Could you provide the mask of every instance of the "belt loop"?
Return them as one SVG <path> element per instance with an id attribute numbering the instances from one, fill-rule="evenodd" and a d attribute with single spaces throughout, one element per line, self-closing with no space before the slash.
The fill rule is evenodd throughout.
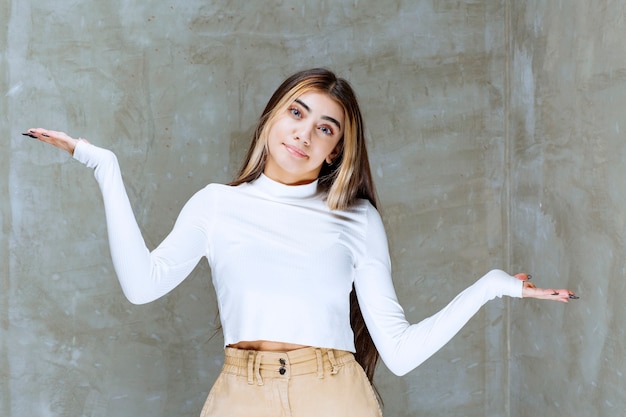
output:
<path id="1" fill-rule="evenodd" d="M 253 369 L 255 352 L 253 351 L 248 351 L 248 370 L 247 374 L 248 380 L 248 384 L 252 385 L 254 383 L 253 378 Z"/>
<path id="2" fill-rule="evenodd" d="M 257 379 L 257 383 L 260 387 L 264 384 L 260 371 L 261 362 L 262 356 L 261 352 L 257 352 L 256 358 L 254 366 L 255 371 Z"/>
<path id="3" fill-rule="evenodd" d="M 327 353 L 329 358 L 329 360 L 332 366 L 331 375 L 334 375 L 338 373 L 337 364 L 337 362 L 334 356 L 334 351 L 333 349 L 329 349 Z"/>
<path id="4" fill-rule="evenodd" d="M 324 368 L 323 364 L 322 353 L 320 349 L 316 347 L 315 351 L 317 360 L 317 365 L 318 375 L 317 375 L 319 379 L 323 379 L 324 377 Z"/>

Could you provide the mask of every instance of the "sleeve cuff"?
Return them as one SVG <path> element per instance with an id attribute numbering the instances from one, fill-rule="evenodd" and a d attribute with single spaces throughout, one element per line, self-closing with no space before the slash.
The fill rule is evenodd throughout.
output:
<path id="1" fill-rule="evenodd" d="M 89 143 L 81 139 L 77 142 L 72 156 L 76 160 L 84 164 L 86 164 L 88 159 L 87 154 Z"/>
<path id="2" fill-rule="evenodd" d="M 508 296 L 518 298 L 522 298 L 523 283 L 524 282 L 516 278 L 501 270 L 495 269 L 485 275 L 484 277 L 491 293 L 491 299 L 497 297 Z"/>

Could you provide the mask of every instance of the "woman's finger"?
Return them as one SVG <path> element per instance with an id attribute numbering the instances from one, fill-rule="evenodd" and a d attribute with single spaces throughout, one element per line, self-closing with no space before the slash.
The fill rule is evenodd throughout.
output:
<path id="1" fill-rule="evenodd" d="M 66 151 L 72 155 L 78 140 L 71 137 L 65 133 L 41 128 L 29 128 L 23 135 L 37 139 L 43 142 L 48 143 L 56 147 Z"/>
<path id="2" fill-rule="evenodd" d="M 523 294 L 523 298 L 533 298 L 566 302 L 567 302 L 571 299 L 578 299 L 574 292 L 566 289 L 547 289 L 537 288 L 533 285 L 529 283 L 524 283 Z"/>

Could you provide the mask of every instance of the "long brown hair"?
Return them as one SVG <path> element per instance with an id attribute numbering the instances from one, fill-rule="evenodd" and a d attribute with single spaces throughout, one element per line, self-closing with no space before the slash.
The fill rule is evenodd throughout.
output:
<path id="1" fill-rule="evenodd" d="M 344 133 L 338 144 L 339 152 L 331 164 L 324 162 L 318 178 L 318 185 L 327 192 L 327 204 L 331 210 L 343 210 L 348 208 L 358 199 L 366 199 L 377 208 L 377 197 L 371 173 L 365 140 L 364 125 L 355 93 L 347 81 L 338 77 L 332 72 L 323 68 L 315 68 L 302 71 L 292 75 L 283 82 L 270 98 L 258 122 L 249 148 L 243 164 L 236 178 L 230 185 L 237 185 L 255 180 L 263 173 L 267 156 L 267 137 L 269 129 L 275 117 L 283 112 L 297 98 L 306 92 L 313 91 L 325 93 L 341 105 L 344 111 Z M 350 296 L 350 318 L 356 346 L 356 359 L 365 371 L 370 381 L 373 382 L 375 369 L 379 358 L 379 354 L 366 327 L 353 286 Z"/>

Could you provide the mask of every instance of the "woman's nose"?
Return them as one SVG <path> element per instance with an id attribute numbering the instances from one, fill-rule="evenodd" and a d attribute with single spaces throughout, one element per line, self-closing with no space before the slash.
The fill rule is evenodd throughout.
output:
<path id="1" fill-rule="evenodd" d="M 302 127 L 296 131 L 296 139 L 301 141 L 306 145 L 310 144 L 311 131 L 310 128 L 306 127 Z"/>

